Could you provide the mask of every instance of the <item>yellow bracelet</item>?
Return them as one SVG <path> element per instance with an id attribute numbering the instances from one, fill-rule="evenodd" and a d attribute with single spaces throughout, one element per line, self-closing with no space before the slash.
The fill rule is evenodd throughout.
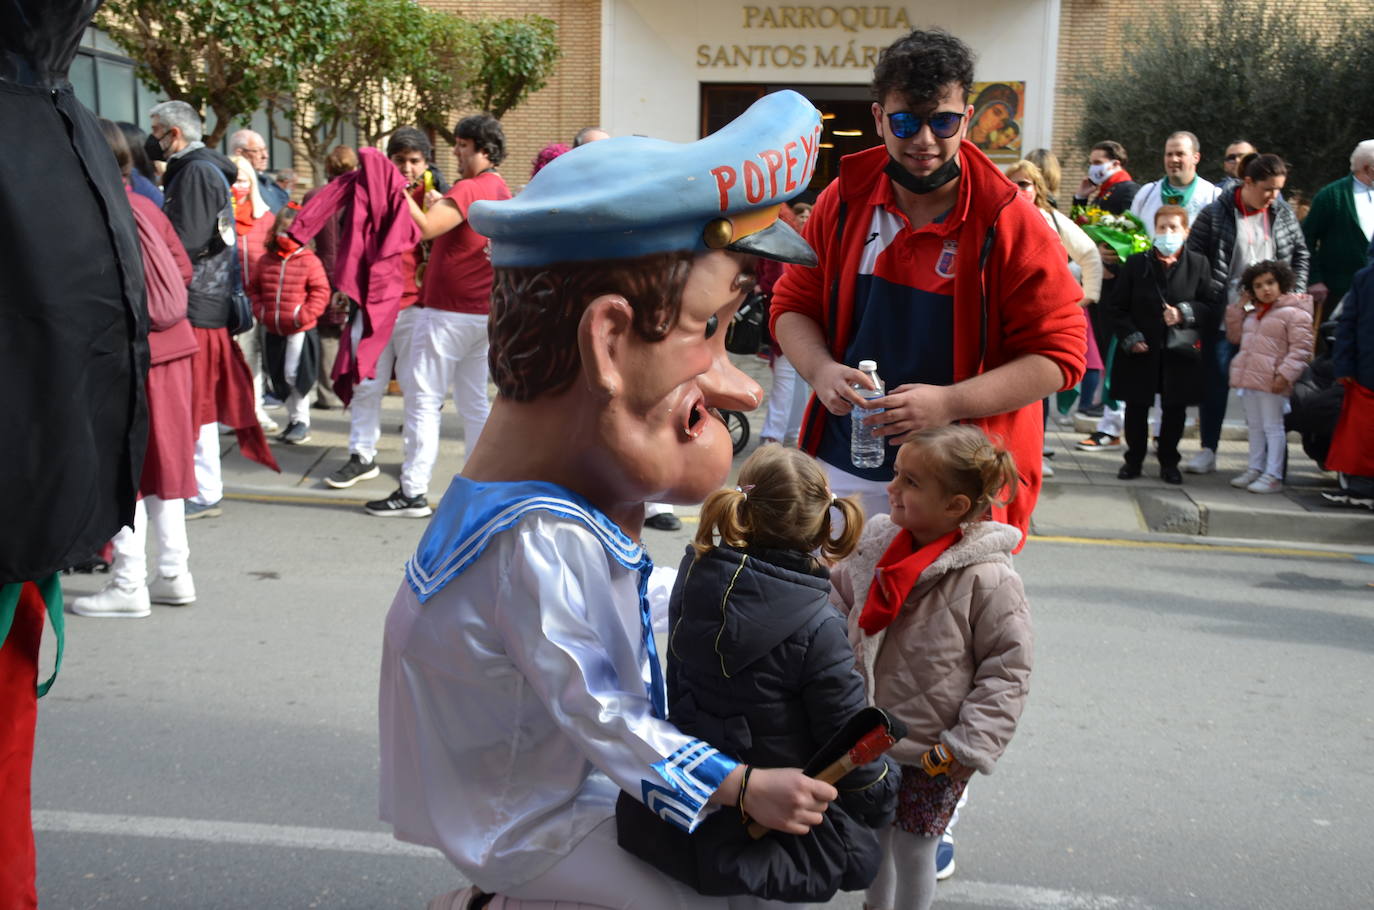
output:
<path id="1" fill-rule="evenodd" d="M 749 824 L 750 818 L 744 807 L 744 801 L 748 785 L 752 771 L 752 766 L 746 765 L 743 774 L 737 804 L 741 817 L 741 824 Z"/>

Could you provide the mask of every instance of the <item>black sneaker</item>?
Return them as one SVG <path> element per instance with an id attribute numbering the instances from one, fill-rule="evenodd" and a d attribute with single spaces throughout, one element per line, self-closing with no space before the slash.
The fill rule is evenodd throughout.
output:
<path id="1" fill-rule="evenodd" d="M 379 476 L 380 470 L 374 461 L 365 461 L 359 453 L 352 453 L 347 463 L 329 475 L 325 480 L 327 485 L 336 489 L 342 489 L 350 487 L 359 481 L 371 479 Z"/>
<path id="2" fill-rule="evenodd" d="M 298 445 L 307 442 L 311 438 L 308 425 L 300 421 L 292 421 L 277 439 L 285 444 Z"/>
<path id="3" fill-rule="evenodd" d="M 680 530 L 682 526 L 681 520 L 671 513 L 660 513 L 645 519 L 645 525 L 650 528 L 663 531 L 673 531 Z"/>
<path id="4" fill-rule="evenodd" d="M 1119 447 L 1122 443 L 1120 437 L 1114 436 L 1098 430 L 1076 444 L 1076 449 L 1083 451 L 1099 451 Z"/>
<path id="5" fill-rule="evenodd" d="M 425 496 L 407 497 L 399 487 L 387 498 L 366 503 L 365 508 L 368 514 L 378 517 L 398 517 L 421 518 L 430 516 L 432 512 Z"/>

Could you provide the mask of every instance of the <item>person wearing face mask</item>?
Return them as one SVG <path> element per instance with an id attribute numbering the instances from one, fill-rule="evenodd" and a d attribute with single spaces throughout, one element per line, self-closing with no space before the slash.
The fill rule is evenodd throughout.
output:
<path id="1" fill-rule="evenodd" d="M 278 470 L 254 410 L 252 372 L 227 330 L 231 312 L 231 287 L 237 238 L 231 188 L 239 175 L 235 164 L 201 142 L 203 123 L 195 108 L 183 101 L 165 101 L 149 109 L 150 129 L 146 149 L 150 159 L 168 161 L 164 177 L 164 212 L 179 236 L 192 263 L 193 276 L 188 288 L 188 316 L 200 347 L 193 359 L 193 412 L 198 430 L 196 449 L 197 495 L 186 500 L 186 520 L 219 517 L 223 492 L 218 424 L 234 427 L 241 450 L 248 458 Z"/>
<path id="2" fill-rule="evenodd" d="M 1184 426 L 1187 407 L 1200 401 L 1202 376 L 1200 355 L 1173 351 L 1167 344 L 1169 327 L 1192 328 L 1214 321 L 1208 295 L 1208 261 L 1202 254 L 1183 247 L 1189 232 L 1187 211 L 1180 206 L 1161 206 L 1154 215 L 1154 249 L 1130 256 L 1120 269 L 1107 305 L 1113 314 L 1118 352 L 1111 371 L 1114 394 L 1125 403 L 1125 437 L 1127 446 L 1118 478 L 1128 480 L 1140 477 L 1148 447 L 1147 425 L 1150 407 L 1158 394 L 1162 411 L 1157 450 L 1161 479 L 1170 484 L 1182 484 L 1178 446 Z"/>
<path id="3" fill-rule="evenodd" d="M 783 351 L 815 393 L 806 414 L 798 445 L 824 462 L 836 495 L 860 495 L 869 514 L 885 511 L 897 447 L 923 427 L 969 421 L 1006 442 L 1022 472 L 1023 486 L 1008 506 L 994 508 L 994 517 L 1025 530 L 1040 489 L 1043 439 L 1042 398 L 1080 382 L 1085 362 L 1084 323 L 1077 304 L 1084 294 L 1069 271 L 1062 243 L 1034 207 L 1017 198 L 1016 189 L 984 154 L 965 138 L 972 110 L 967 98 L 975 75 L 972 51 L 946 31 L 916 29 L 883 51 L 874 72 L 872 114 L 881 145 L 843 159 L 839 175 L 819 196 L 804 232 L 821 259 L 818 269 L 788 267 L 773 289 L 771 329 Z M 858 468 L 850 460 L 851 410 L 880 408 L 864 421 L 889 443 L 882 466 Z M 855 367 L 862 360 L 875 360 L 888 393 L 865 401 L 855 388 L 872 388 L 872 381 Z"/>
<path id="4" fill-rule="evenodd" d="M 252 284 L 254 274 L 272 233 L 273 213 L 260 194 L 255 172 L 250 161 L 240 156 L 235 156 L 230 159 L 238 168 L 238 177 L 231 186 L 237 240 L 235 254 L 239 260 L 240 275 L 245 292 Z M 265 433 L 277 432 L 281 427 L 264 411 L 263 398 L 264 387 L 263 352 L 264 332 L 260 324 L 234 337 L 252 371 L 255 414 Z"/>
<path id="5" fill-rule="evenodd" d="M 1090 150 L 1088 175 L 1081 183 L 1073 199 L 1073 205 L 1095 205 L 1113 214 L 1121 214 L 1128 210 L 1138 191 L 1139 187 L 1126 169 L 1127 153 L 1121 144 L 1112 140 L 1105 140 L 1095 144 Z"/>
<path id="6" fill-rule="evenodd" d="M 1226 338 L 1219 318 L 1227 306 L 1238 301 L 1242 293 L 1241 278 L 1247 268 L 1258 261 L 1278 259 L 1293 269 L 1298 294 L 1306 292 L 1310 257 L 1302 231 L 1294 213 L 1280 195 L 1287 178 L 1287 166 L 1278 155 L 1249 153 L 1236 168 L 1241 180 L 1230 193 L 1218 198 L 1198 214 L 1188 241 L 1189 248 L 1205 256 L 1210 264 L 1207 297 L 1218 319 L 1202 325 L 1204 373 L 1204 394 L 1200 409 L 1200 451 L 1183 465 L 1188 473 L 1210 473 L 1216 467 L 1216 455 L 1229 397 L 1229 368 L 1236 349 Z"/>

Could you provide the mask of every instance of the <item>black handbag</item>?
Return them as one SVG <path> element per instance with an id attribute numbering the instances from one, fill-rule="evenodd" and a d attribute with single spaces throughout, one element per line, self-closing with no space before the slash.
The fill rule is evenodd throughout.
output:
<path id="1" fill-rule="evenodd" d="M 1200 334 L 1197 329 L 1178 326 L 1167 326 L 1166 331 L 1165 351 L 1168 356 L 1177 360 L 1196 363 L 1201 361 L 1202 353 L 1202 343 Z"/>
<path id="2" fill-rule="evenodd" d="M 1200 363 L 1202 356 L 1202 344 L 1200 332 L 1195 328 L 1174 325 L 1166 326 L 1165 345 L 1164 353 L 1166 357 L 1182 363 Z M 1161 280 L 1155 263 L 1151 261 L 1150 266 L 1152 275 L 1163 306 L 1170 306 L 1164 284 Z"/>

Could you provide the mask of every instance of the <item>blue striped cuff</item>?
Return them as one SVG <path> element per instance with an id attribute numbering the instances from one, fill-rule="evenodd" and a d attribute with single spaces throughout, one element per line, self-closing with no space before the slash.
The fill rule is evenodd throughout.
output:
<path id="1" fill-rule="evenodd" d="M 651 765 L 670 786 L 665 787 L 644 780 L 642 798 L 646 806 L 662 819 L 689 833 L 695 829 L 702 819 L 708 800 L 738 763 L 719 752 L 704 741 L 693 740 L 662 761 Z"/>

